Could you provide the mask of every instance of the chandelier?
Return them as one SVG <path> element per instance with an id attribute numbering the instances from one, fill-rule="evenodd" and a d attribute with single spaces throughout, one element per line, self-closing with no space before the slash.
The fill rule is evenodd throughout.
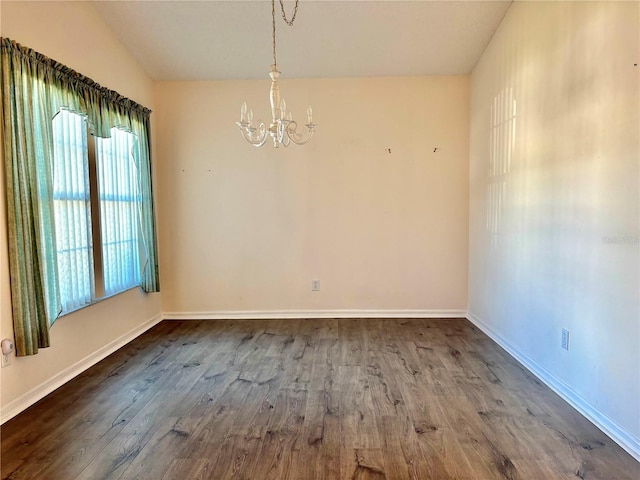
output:
<path id="1" fill-rule="evenodd" d="M 272 0 L 272 30 L 273 62 L 269 74 L 271 81 L 270 95 L 271 113 L 271 123 L 267 125 L 262 122 L 256 127 L 253 126 L 253 111 L 247 108 L 246 102 L 242 103 L 240 121 L 236 123 L 246 141 L 257 147 L 263 146 L 270 136 L 276 149 L 282 144 L 285 148 L 292 142 L 298 145 L 302 145 L 308 142 L 314 133 L 316 126 L 313 122 L 311 105 L 307 109 L 307 122 L 305 126 L 307 130 L 306 135 L 297 131 L 298 125 L 292 118 L 291 112 L 287 112 L 285 99 L 281 98 L 278 83 L 280 73 L 277 68 L 276 47 L 275 0 Z M 290 21 L 286 17 L 283 0 L 280 0 L 282 17 L 287 25 L 293 26 L 298 9 L 298 0 L 296 1 L 294 10 Z"/>

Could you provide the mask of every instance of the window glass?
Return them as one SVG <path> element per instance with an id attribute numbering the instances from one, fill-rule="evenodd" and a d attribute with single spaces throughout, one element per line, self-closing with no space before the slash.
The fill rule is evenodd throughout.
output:
<path id="1" fill-rule="evenodd" d="M 63 312 L 71 311 L 92 302 L 94 295 L 94 275 L 91 226 L 87 139 L 87 127 L 86 120 L 83 116 L 67 111 L 61 110 L 52 121 L 54 142 L 53 187 L 57 261 L 62 308 Z"/>
<path id="2" fill-rule="evenodd" d="M 86 117 L 62 109 L 53 119 L 54 155 L 53 173 L 55 230 L 62 313 L 67 313 L 96 301 L 97 297 L 110 296 L 140 284 L 139 219 L 141 198 L 138 186 L 138 173 L 135 165 L 134 150 L 137 146 L 137 138 L 131 133 L 115 128 L 111 129 L 111 138 L 99 138 L 88 134 Z"/>
<path id="3" fill-rule="evenodd" d="M 111 295 L 139 284 L 139 229 L 138 225 L 140 202 L 140 195 L 138 187 L 138 176 L 133 155 L 137 140 L 133 134 L 113 127 L 110 138 L 95 138 L 96 154 L 96 162 L 98 174 L 98 193 L 100 210 L 103 277 L 105 295 Z"/>

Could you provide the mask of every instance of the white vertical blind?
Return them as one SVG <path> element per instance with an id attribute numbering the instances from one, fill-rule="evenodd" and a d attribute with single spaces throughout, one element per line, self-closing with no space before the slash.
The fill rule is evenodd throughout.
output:
<path id="1" fill-rule="evenodd" d="M 57 260 L 62 308 L 64 313 L 91 303 L 94 296 L 94 282 L 89 183 L 87 148 L 87 130 L 86 121 L 83 116 L 62 110 L 54 118 L 52 123 L 54 140 L 54 209 L 56 237 Z"/>
<path id="2" fill-rule="evenodd" d="M 105 295 L 110 295 L 138 285 L 140 276 L 138 238 L 138 213 L 140 198 L 137 182 L 138 177 L 132 154 L 136 139 L 133 134 L 113 127 L 110 138 L 95 138 L 96 160 L 98 175 L 98 189 L 100 212 L 103 267 L 103 275 Z"/>

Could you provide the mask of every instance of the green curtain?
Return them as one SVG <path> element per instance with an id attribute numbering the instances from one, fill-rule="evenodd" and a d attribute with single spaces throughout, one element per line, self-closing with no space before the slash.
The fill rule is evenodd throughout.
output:
<path id="1" fill-rule="evenodd" d="M 139 143 L 147 148 L 139 148 L 138 151 L 140 155 L 136 160 L 138 164 L 138 168 L 141 173 L 140 178 L 140 191 L 142 196 L 141 203 L 141 228 L 143 241 L 143 245 L 146 261 L 143 263 L 140 276 L 141 280 L 140 286 L 146 292 L 159 292 L 159 275 L 157 245 L 157 238 L 151 176 L 151 167 L 150 160 L 151 156 L 150 133 L 150 125 L 148 114 L 142 121 L 142 125 L 137 134 Z"/>
<path id="2" fill-rule="evenodd" d="M 6 184 L 10 266 L 16 351 L 18 355 L 35 354 L 39 347 L 49 347 L 49 319 L 54 318 L 58 312 L 55 232 L 52 206 L 51 141 L 52 135 L 50 123 L 45 120 L 51 116 L 50 103 L 46 100 L 48 71 L 40 61 L 29 62 L 2 40 L 2 90 L 4 149 Z"/>
<path id="3" fill-rule="evenodd" d="M 149 120 L 151 111 L 63 65 L 9 39 L 1 38 L 1 81 L 5 168 L 6 173 L 11 287 L 16 351 L 18 355 L 33 355 L 40 348 L 49 346 L 49 328 L 61 311 L 57 270 L 52 180 L 53 141 L 52 124 L 53 115 L 63 108 L 85 115 L 94 136 L 109 137 L 111 128 L 116 127 L 131 131 L 139 140 L 139 152 L 135 158 L 140 176 L 141 205 L 140 220 L 145 261 L 141 268 L 141 288 L 147 292 L 159 292 L 156 232 L 151 178 Z"/>

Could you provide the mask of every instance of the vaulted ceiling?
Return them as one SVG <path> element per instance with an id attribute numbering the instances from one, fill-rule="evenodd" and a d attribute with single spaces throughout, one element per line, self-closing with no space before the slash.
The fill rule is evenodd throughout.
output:
<path id="1" fill-rule="evenodd" d="M 510 6 L 510 1 L 365 1 L 300 0 L 297 18 L 292 28 L 282 21 L 279 4 L 276 0 L 277 51 L 279 68 L 287 78 L 465 74 L 471 71 Z M 271 4 L 269 0 L 248 1 L 240 0 L 214 1 L 125 1 L 93 1 L 95 9 L 154 80 L 197 80 L 265 78 L 272 62 Z M 288 0 L 283 3 L 289 17 L 295 2 Z"/>

